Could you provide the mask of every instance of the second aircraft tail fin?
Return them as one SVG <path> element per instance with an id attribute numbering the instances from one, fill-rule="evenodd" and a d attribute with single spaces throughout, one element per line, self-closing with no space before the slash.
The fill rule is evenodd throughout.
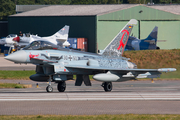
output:
<path id="1" fill-rule="evenodd" d="M 134 25 L 137 25 L 137 20 L 133 19 L 131 19 L 125 26 L 115 37 L 106 47 L 103 51 L 102 55 L 107 56 L 117 57 L 122 56 L 123 53 L 128 40 L 130 34 Z"/>
<path id="2" fill-rule="evenodd" d="M 157 41 L 158 27 L 156 25 L 154 28 L 147 38 L 143 40 L 148 40 L 146 41 L 150 40 L 154 40 L 156 43 Z"/>
<path id="3" fill-rule="evenodd" d="M 70 26 L 65 25 L 65 26 L 53 35 L 50 37 L 55 37 L 57 41 L 58 40 L 64 40 L 64 41 L 68 39 L 69 27 Z"/>

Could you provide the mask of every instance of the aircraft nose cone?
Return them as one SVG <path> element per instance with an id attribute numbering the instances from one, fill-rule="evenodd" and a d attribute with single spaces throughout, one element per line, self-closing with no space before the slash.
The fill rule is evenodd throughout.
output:
<path id="1" fill-rule="evenodd" d="M 0 39 L 0 44 L 4 45 L 5 43 L 5 39 Z"/>
<path id="2" fill-rule="evenodd" d="M 20 50 L 20 51 L 15 52 L 5 57 L 5 59 L 8 59 L 6 60 L 12 61 L 16 63 L 25 63 L 27 59 L 27 55 L 25 51 L 24 50 Z"/>

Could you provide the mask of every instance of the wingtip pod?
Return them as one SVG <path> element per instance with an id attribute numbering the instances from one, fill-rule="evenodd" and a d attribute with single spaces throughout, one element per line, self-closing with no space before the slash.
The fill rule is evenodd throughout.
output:
<path id="1" fill-rule="evenodd" d="M 160 72 L 171 72 L 176 71 L 176 68 L 161 68 L 157 70 Z"/>
<path id="2" fill-rule="evenodd" d="M 139 22 L 135 19 L 131 19 L 128 23 L 128 25 L 137 25 L 137 22 Z"/>

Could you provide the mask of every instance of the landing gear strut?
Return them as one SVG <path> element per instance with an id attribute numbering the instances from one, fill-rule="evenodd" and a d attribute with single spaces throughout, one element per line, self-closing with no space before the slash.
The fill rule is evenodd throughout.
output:
<path id="1" fill-rule="evenodd" d="M 49 83 L 47 87 L 46 86 L 46 91 L 49 92 L 53 92 L 53 87 L 51 86 L 52 76 L 49 76 L 49 80 L 48 81 Z"/>
<path id="2" fill-rule="evenodd" d="M 59 92 L 64 92 L 66 88 L 66 82 L 64 81 L 60 81 L 62 82 L 58 82 L 57 88 Z"/>
<path id="3" fill-rule="evenodd" d="M 110 92 L 112 90 L 112 86 L 113 87 L 111 82 L 104 82 L 104 84 L 103 82 L 101 86 L 104 88 L 105 92 Z"/>

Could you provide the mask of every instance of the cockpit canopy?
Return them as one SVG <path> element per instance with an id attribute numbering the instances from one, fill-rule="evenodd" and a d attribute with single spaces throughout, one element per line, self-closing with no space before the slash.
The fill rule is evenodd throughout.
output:
<path id="1" fill-rule="evenodd" d="M 51 49 L 55 49 L 56 50 L 57 49 L 61 49 L 61 47 L 56 45 L 52 43 L 51 42 L 38 40 L 39 41 L 34 41 L 22 49 L 25 50 L 38 50 Z"/>
<path id="2" fill-rule="evenodd" d="M 16 37 L 18 36 L 15 34 L 10 34 L 5 38 L 9 38 Z"/>

